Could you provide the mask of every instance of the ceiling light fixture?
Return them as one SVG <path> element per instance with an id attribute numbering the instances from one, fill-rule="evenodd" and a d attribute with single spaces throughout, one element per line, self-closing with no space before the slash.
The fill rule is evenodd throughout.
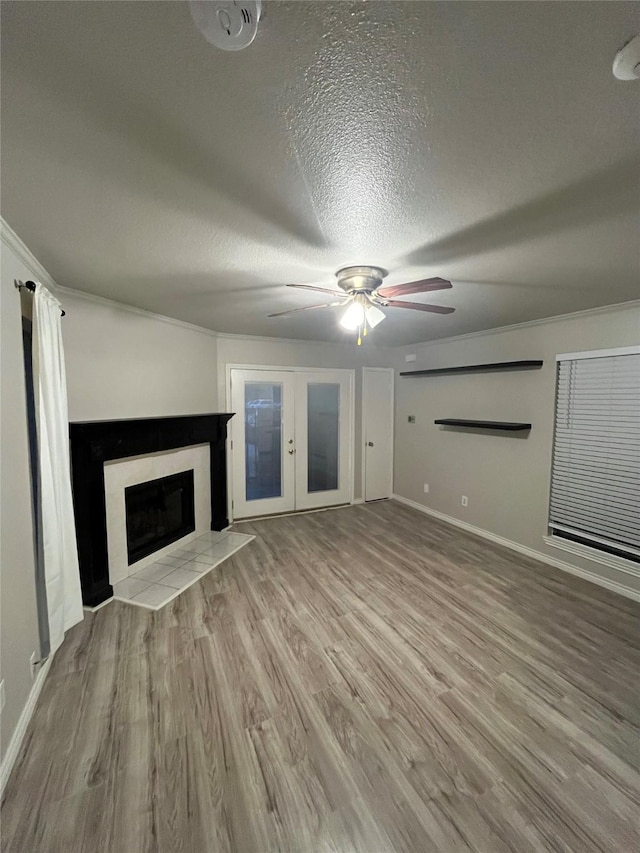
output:
<path id="1" fill-rule="evenodd" d="M 339 321 L 341 326 L 348 331 L 354 331 L 362 325 L 365 317 L 365 310 L 359 301 L 353 301 L 346 310 Z"/>
<path id="2" fill-rule="evenodd" d="M 373 304 L 369 295 L 363 291 L 352 295 L 352 300 L 346 309 L 339 321 L 340 324 L 345 330 L 358 332 L 357 344 L 362 345 L 362 337 L 366 336 L 368 327 L 372 329 L 376 327 L 386 316 L 382 311 Z"/>
<path id="3" fill-rule="evenodd" d="M 380 309 L 373 305 L 369 305 L 365 312 L 366 321 L 371 329 L 375 328 L 380 322 L 386 318 L 386 316 Z"/>
<path id="4" fill-rule="evenodd" d="M 293 308 L 269 314 L 268 317 L 282 317 L 307 311 L 338 307 L 346 309 L 338 322 L 345 330 L 358 332 L 357 344 L 362 345 L 362 337 L 366 336 L 368 328 L 373 329 L 387 316 L 379 307 L 408 309 L 439 314 L 451 314 L 456 309 L 444 306 L 394 299 L 399 296 L 449 289 L 453 286 L 450 281 L 437 277 L 391 285 L 382 284 L 388 272 L 380 267 L 360 265 L 340 268 L 336 273 L 339 291 L 316 285 L 288 284 L 289 287 L 328 294 L 333 297 L 339 297 L 336 301 Z"/>

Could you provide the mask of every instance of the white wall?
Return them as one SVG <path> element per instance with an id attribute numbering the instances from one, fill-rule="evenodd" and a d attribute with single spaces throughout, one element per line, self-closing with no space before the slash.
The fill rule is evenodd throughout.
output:
<path id="1" fill-rule="evenodd" d="M 398 371 L 525 359 L 544 359 L 543 369 L 534 371 L 396 378 L 395 493 L 420 504 L 547 555 L 640 590 L 640 579 L 547 546 L 543 540 L 547 527 L 554 421 L 556 354 L 637 344 L 640 340 L 640 307 L 636 305 L 576 315 L 568 318 L 395 350 L 395 361 Z M 532 422 L 531 433 L 479 433 L 468 430 L 447 430 L 433 424 L 437 418 L 461 418 Z M 405 363 L 405 354 L 416 352 L 416 362 Z M 461 506 L 461 495 L 468 496 L 468 508 Z M 416 415 L 416 424 L 408 424 L 408 415 Z M 429 483 L 429 494 L 424 494 L 423 484 Z"/>
<path id="2" fill-rule="evenodd" d="M 251 337 L 242 337 L 219 335 L 218 340 L 218 357 L 219 399 L 222 405 L 226 398 L 226 367 L 230 364 L 243 364 L 257 366 L 309 367 L 355 369 L 355 396 L 354 497 L 358 499 L 362 498 L 362 464 L 363 448 L 362 425 L 362 366 L 389 366 L 394 350 L 387 348 L 375 348 L 369 339 L 359 348 L 355 342 L 343 344 L 291 341 Z"/>
<path id="3" fill-rule="evenodd" d="M 65 288 L 59 288 L 59 296 L 66 310 L 63 326 L 69 401 L 70 421 L 145 417 L 223 411 L 227 408 L 226 365 L 233 364 L 342 368 L 355 369 L 355 445 L 354 464 L 355 498 L 361 498 L 362 456 L 362 366 L 383 366 L 389 364 L 392 350 L 372 346 L 369 340 L 360 348 L 355 343 L 341 344 L 220 335 Z"/>
<path id="4" fill-rule="evenodd" d="M 20 297 L 14 287 L 14 279 L 26 280 L 34 278 L 34 273 L 16 253 L 3 243 L 0 270 L 0 314 L 1 320 L 0 355 L 1 382 L 0 409 L 0 557 L 0 678 L 4 679 L 6 703 L 1 716 L 0 755 L 4 758 L 10 740 L 25 706 L 32 686 L 29 660 L 32 652 L 40 653 L 35 592 L 35 566 L 23 354 Z"/>
<path id="5" fill-rule="evenodd" d="M 197 414 L 218 411 L 218 379 L 216 365 L 216 337 L 212 333 L 143 312 L 136 312 L 110 301 L 98 299 L 61 287 L 58 294 L 67 314 L 62 322 L 67 372 L 70 420 L 75 421 Z"/>
<path id="6" fill-rule="evenodd" d="M 372 346 L 369 340 L 360 348 L 355 343 L 337 344 L 219 335 L 65 288 L 60 288 L 58 293 L 66 312 L 63 327 L 69 401 L 69 416 L 71 421 L 146 417 L 224 411 L 226 407 L 226 364 L 241 364 L 355 369 L 355 447 L 354 462 L 355 498 L 361 498 L 362 454 L 362 366 L 383 366 L 389 364 L 392 350 Z"/>
<path id="7" fill-rule="evenodd" d="M 66 310 L 63 326 L 69 401 L 69 415 L 71 421 L 144 417 L 223 411 L 227 408 L 226 365 L 233 364 L 342 368 L 355 369 L 355 445 L 354 464 L 355 498 L 361 498 L 362 456 L 362 366 L 384 366 L 389 364 L 392 350 L 373 346 L 368 339 L 361 348 L 352 343 L 340 344 L 220 335 L 65 288 L 59 288 L 59 296 Z"/>

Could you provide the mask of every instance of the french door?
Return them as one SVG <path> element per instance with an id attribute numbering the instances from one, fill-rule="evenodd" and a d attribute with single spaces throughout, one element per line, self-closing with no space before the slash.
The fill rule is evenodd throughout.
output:
<path id="1" fill-rule="evenodd" d="M 232 444 L 231 452 L 233 505 L 232 514 L 235 519 L 348 503 L 351 499 L 353 478 L 352 465 L 353 375 L 351 371 L 306 371 L 233 368 L 231 372 L 231 403 L 235 416 L 230 423 Z"/>

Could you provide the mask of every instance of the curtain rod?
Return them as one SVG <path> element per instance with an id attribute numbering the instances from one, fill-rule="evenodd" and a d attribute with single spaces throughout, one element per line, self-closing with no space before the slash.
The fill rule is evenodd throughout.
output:
<path id="1" fill-rule="evenodd" d="M 14 286 L 19 290 L 23 288 L 31 292 L 35 292 L 36 286 L 36 282 L 29 280 L 24 282 L 17 280 L 14 281 Z M 61 316 L 64 317 L 67 313 L 63 310 L 61 310 Z"/>

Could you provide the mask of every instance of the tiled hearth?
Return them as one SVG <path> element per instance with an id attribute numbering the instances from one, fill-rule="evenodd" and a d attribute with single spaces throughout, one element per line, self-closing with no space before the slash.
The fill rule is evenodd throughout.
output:
<path id="1" fill-rule="evenodd" d="M 188 541 L 185 545 L 149 564 L 113 586 L 114 598 L 151 609 L 158 610 L 242 547 L 256 537 L 249 535 L 223 531 L 221 532 L 208 532 L 196 539 Z"/>

